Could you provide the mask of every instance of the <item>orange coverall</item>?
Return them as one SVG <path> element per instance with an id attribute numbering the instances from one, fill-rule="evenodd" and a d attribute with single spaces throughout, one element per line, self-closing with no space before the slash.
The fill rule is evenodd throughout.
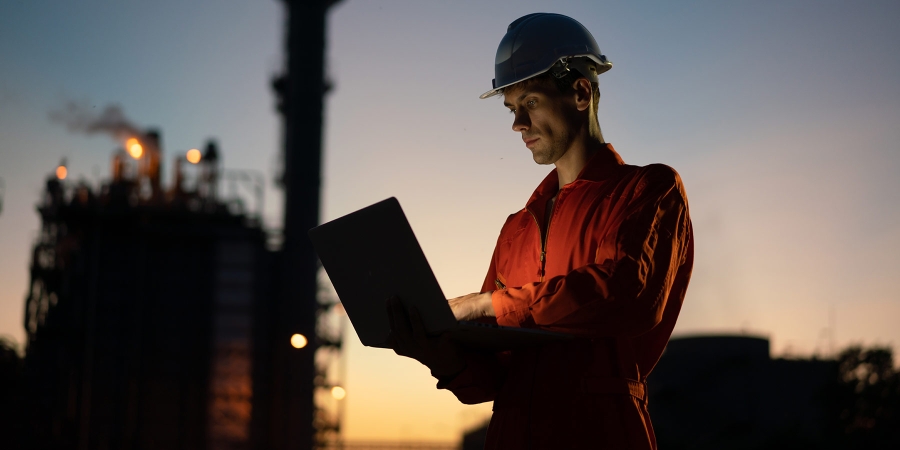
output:
<path id="1" fill-rule="evenodd" d="M 510 216 L 501 230 L 482 292 L 493 291 L 492 300 L 499 325 L 565 332 L 579 336 L 573 341 L 498 353 L 466 353 L 467 367 L 452 379 L 438 380 L 438 388 L 451 390 L 465 405 L 494 400 L 486 444 L 487 449 L 656 449 L 656 442 L 647 408 L 646 378 L 662 354 L 676 322 L 690 278 L 693 259 L 693 240 L 686 195 L 680 177 L 673 169 L 660 163 L 643 167 L 626 165 L 610 144 L 593 156 L 575 181 L 559 189 L 556 169 L 551 172 L 537 188 L 524 209 Z M 559 191 L 548 223 L 545 213 L 548 201 Z"/>

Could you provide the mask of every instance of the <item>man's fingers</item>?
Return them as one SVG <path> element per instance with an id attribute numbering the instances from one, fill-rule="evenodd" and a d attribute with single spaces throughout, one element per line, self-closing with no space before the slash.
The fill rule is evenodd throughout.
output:
<path id="1" fill-rule="evenodd" d="M 471 320 L 486 317 L 495 317 L 495 312 L 493 308 L 491 297 L 491 291 L 483 293 L 474 293 L 447 300 L 454 315 L 457 320 Z"/>
<path id="2" fill-rule="evenodd" d="M 392 334 L 401 346 L 408 346 L 413 339 L 411 327 L 405 309 L 400 301 L 394 296 L 390 301 L 389 315 L 391 323 Z"/>
<path id="3" fill-rule="evenodd" d="M 454 315 L 454 318 L 458 321 L 463 320 L 461 312 L 461 307 L 460 307 L 458 302 L 451 302 L 450 304 L 451 310 Z"/>
<path id="4" fill-rule="evenodd" d="M 449 305 L 457 321 L 469 319 L 469 311 L 470 307 L 469 302 L 471 295 L 465 295 L 448 300 Z"/>
<path id="5" fill-rule="evenodd" d="M 402 356 L 401 352 L 401 348 L 396 338 L 395 332 L 396 328 L 394 316 L 393 311 L 393 297 L 386 299 L 386 310 L 388 317 L 391 330 L 386 341 L 386 345 L 395 351 L 395 353 Z"/>
<path id="6" fill-rule="evenodd" d="M 413 336 L 417 342 L 420 346 L 424 346 L 428 344 L 428 340 L 427 333 L 425 329 L 423 321 L 419 312 L 416 307 L 412 307 L 410 313 L 410 319 L 412 326 Z"/>
<path id="7" fill-rule="evenodd" d="M 390 328 L 392 331 L 396 328 L 392 310 L 393 308 L 393 297 L 391 297 L 386 300 L 386 311 L 388 316 Z"/>
<path id="8" fill-rule="evenodd" d="M 393 335 L 394 334 L 389 334 L 387 339 L 385 343 L 388 347 L 394 350 L 398 355 L 400 354 L 398 349 L 399 347 L 397 342 Z"/>

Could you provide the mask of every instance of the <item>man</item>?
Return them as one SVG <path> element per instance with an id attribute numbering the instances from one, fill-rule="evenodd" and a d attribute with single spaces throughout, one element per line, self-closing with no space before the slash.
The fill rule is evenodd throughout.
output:
<path id="1" fill-rule="evenodd" d="M 416 310 L 407 312 L 395 298 L 388 303 L 392 323 L 392 346 L 397 354 L 415 358 L 430 368 L 441 389 L 449 389 L 465 404 L 494 401 L 494 413 L 488 429 L 487 449 L 552 448 L 656 449 L 656 443 L 647 409 L 646 379 L 664 349 L 675 325 L 690 277 L 693 258 L 693 242 L 686 195 L 678 174 L 668 166 L 657 164 L 644 167 L 626 165 L 611 145 L 604 142 L 597 119 L 597 75 L 612 68 L 589 33 L 579 22 L 565 16 L 544 13 L 526 15 L 511 24 L 497 51 L 494 88 L 481 97 L 503 94 L 504 104 L 514 115 L 512 129 L 519 134 L 537 163 L 556 165 L 521 210 L 509 216 L 500 233 L 481 292 L 449 300 L 457 320 L 495 320 L 499 325 L 542 329 L 573 334 L 576 340 L 494 354 L 463 350 L 445 337 L 427 337 Z"/>

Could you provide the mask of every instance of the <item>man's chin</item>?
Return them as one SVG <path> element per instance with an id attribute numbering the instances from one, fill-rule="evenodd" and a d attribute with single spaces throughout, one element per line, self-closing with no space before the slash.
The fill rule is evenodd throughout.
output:
<path id="1" fill-rule="evenodd" d="M 533 151 L 533 158 L 534 162 L 540 165 L 548 165 L 553 163 L 552 158 L 548 155 L 544 153 L 536 152 Z"/>

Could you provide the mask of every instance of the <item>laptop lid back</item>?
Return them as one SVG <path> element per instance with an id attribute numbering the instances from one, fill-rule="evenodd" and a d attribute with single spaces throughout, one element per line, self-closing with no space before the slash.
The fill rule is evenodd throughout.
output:
<path id="1" fill-rule="evenodd" d="M 407 306 L 416 306 L 421 314 L 426 328 L 431 335 L 454 329 L 457 324 L 437 281 L 397 199 L 392 197 L 309 230 L 309 237 L 362 343 L 367 346 L 384 347 L 390 331 L 386 308 L 386 299 L 394 294 Z"/>

